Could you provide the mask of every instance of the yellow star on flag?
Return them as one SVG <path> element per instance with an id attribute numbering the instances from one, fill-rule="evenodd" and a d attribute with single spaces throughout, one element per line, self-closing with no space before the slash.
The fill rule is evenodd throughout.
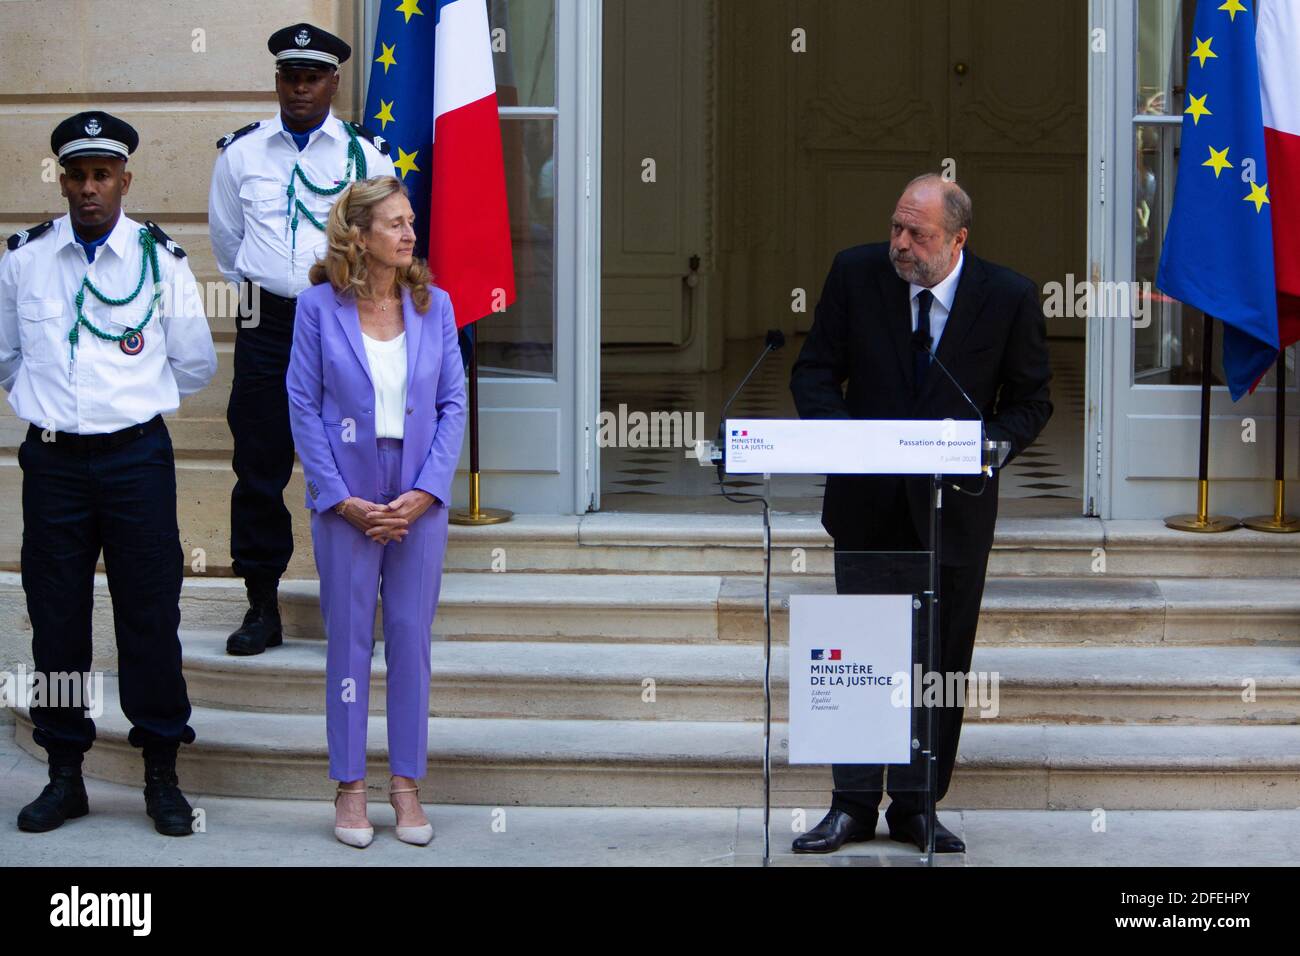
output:
<path id="1" fill-rule="evenodd" d="M 1205 104 L 1208 94 L 1198 97 L 1191 95 L 1189 96 L 1190 104 L 1184 112 L 1192 114 L 1194 121 L 1194 125 L 1198 125 L 1202 115 L 1213 115 L 1211 111 L 1207 108 Z"/>
<path id="2" fill-rule="evenodd" d="M 393 101 L 383 101 L 381 97 L 381 108 L 374 118 L 381 122 L 381 131 L 386 129 L 387 122 L 395 121 L 392 111 Z"/>
<path id="3" fill-rule="evenodd" d="M 1251 183 L 1251 192 L 1247 197 L 1243 197 L 1243 201 L 1250 201 L 1254 203 L 1256 208 L 1257 213 L 1261 212 L 1263 204 L 1271 204 L 1267 192 L 1267 182 L 1261 186 L 1256 183 Z"/>
<path id="4" fill-rule="evenodd" d="M 1218 10 L 1228 12 L 1230 16 L 1230 21 L 1235 22 L 1235 12 L 1246 12 L 1246 8 L 1240 3 L 1240 0 L 1225 0 L 1227 1 L 1217 8 Z"/>
<path id="5" fill-rule="evenodd" d="M 1232 168 L 1234 164 L 1227 160 L 1228 147 L 1221 150 L 1215 150 L 1212 146 L 1208 148 L 1211 154 L 1209 159 L 1201 164 L 1213 168 L 1216 178 L 1218 178 L 1223 169 Z"/>
<path id="6" fill-rule="evenodd" d="M 397 12 L 404 14 L 406 23 L 408 23 L 413 15 L 423 15 L 423 13 L 418 7 L 418 0 L 403 0 L 397 8 Z"/>
<path id="7" fill-rule="evenodd" d="M 395 55 L 395 45 L 389 45 L 380 41 L 383 48 L 382 54 L 374 61 L 384 65 L 384 72 L 387 73 L 390 66 L 396 65 Z"/>
<path id="8" fill-rule="evenodd" d="M 421 171 L 415 162 L 419 150 L 409 153 L 399 147 L 399 159 L 394 162 L 394 167 L 400 170 L 403 180 L 408 172 L 416 172 Z"/>
<path id="9" fill-rule="evenodd" d="M 1218 58 L 1211 48 L 1213 37 L 1203 40 L 1198 37 L 1196 40 L 1196 49 L 1191 53 L 1190 58 L 1199 58 L 1200 65 L 1203 69 L 1207 58 Z"/>

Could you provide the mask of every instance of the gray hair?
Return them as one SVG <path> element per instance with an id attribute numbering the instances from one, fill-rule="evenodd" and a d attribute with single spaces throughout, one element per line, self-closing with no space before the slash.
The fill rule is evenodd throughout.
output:
<path id="1" fill-rule="evenodd" d="M 929 172 L 917 176 L 908 183 L 905 192 L 918 185 L 937 185 L 941 190 L 944 201 L 944 222 L 945 230 L 950 237 L 954 235 L 963 228 L 970 231 L 973 224 L 973 213 L 971 199 L 964 189 L 954 181 L 947 180 L 937 173 Z"/>

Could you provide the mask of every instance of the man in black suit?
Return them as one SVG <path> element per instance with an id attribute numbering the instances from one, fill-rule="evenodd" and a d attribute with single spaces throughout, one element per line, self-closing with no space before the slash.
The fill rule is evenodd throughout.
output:
<path id="1" fill-rule="evenodd" d="M 1028 278 L 974 256 L 965 249 L 972 221 L 970 198 L 957 184 L 928 173 L 908 184 L 891 217 L 891 241 L 846 249 L 836 256 L 816 309 L 813 326 L 792 371 L 791 390 L 802 419 L 972 419 L 975 412 L 933 359 L 928 347 L 979 407 L 989 439 L 1009 441 L 1013 458 L 1035 439 L 1051 415 L 1049 357 L 1038 289 Z M 930 479 L 924 477 L 830 475 L 826 482 L 822 523 L 835 542 L 837 592 L 894 591 L 850 552 L 926 550 L 929 546 Z M 969 670 L 998 503 L 997 476 L 960 479 L 961 493 L 946 482 L 940 552 L 940 667 L 945 674 Z M 874 838 L 883 770 L 879 765 L 835 765 L 832 807 L 820 824 L 793 842 L 795 852 L 832 852 L 847 842 Z M 891 838 L 924 846 L 926 835 L 917 764 L 891 769 L 890 805 L 885 814 Z M 963 708 L 946 705 L 935 713 L 936 802 L 946 794 L 954 766 Z M 937 852 L 964 852 L 962 840 L 938 823 L 934 841 Z"/>

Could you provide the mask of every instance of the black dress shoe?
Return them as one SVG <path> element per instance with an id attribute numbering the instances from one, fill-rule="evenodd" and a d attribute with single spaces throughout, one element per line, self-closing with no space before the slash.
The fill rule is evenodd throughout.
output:
<path id="1" fill-rule="evenodd" d="M 283 641 L 277 594 L 278 582 L 250 581 L 246 584 L 250 606 L 240 627 L 229 635 L 227 643 L 227 653 L 234 656 L 249 656 L 261 654 L 266 648 L 280 646 Z"/>
<path id="2" fill-rule="evenodd" d="M 88 801 L 80 766 L 52 765 L 48 768 L 50 782 L 36 799 L 21 809 L 17 820 L 20 830 L 28 832 L 46 832 L 56 829 L 67 820 L 83 816 L 89 812 Z"/>
<path id="3" fill-rule="evenodd" d="M 192 835 L 193 809 L 180 790 L 175 770 L 175 756 L 146 757 L 144 794 L 148 816 L 154 820 L 155 828 L 160 834 L 172 836 Z"/>
<path id="4" fill-rule="evenodd" d="M 893 820 L 886 815 L 890 838 L 897 841 L 913 843 L 924 852 L 926 844 L 925 815 L 917 813 Z M 964 842 L 949 830 L 936 818 L 934 849 L 935 853 L 963 853 L 967 850 Z"/>
<path id="5" fill-rule="evenodd" d="M 836 851 L 849 842 L 865 842 L 874 839 L 877 815 L 872 813 L 870 826 L 856 819 L 844 811 L 832 808 L 817 826 L 796 838 L 792 844 L 792 851 L 798 853 L 828 853 Z"/>

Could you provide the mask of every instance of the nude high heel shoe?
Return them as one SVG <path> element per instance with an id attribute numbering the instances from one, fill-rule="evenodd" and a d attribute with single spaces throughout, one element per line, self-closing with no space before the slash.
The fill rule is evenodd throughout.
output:
<path id="1" fill-rule="evenodd" d="M 433 838 L 433 826 L 427 822 L 425 825 L 412 827 L 397 826 L 396 831 L 398 839 L 409 844 L 424 846 L 428 844 Z M 418 793 L 418 787 L 390 790 L 390 803 L 393 807 L 396 815 L 398 811 L 395 803 L 392 798 L 394 794 L 403 793 Z"/>
<path id="2" fill-rule="evenodd" d="M 373 841 L 374 831 L 373 826 L 358 828 L 350 828 L 335 826 L 334 833 L 337 839 L 344 844 L 358 848 L 365 848 Z M 355 791 L 344 790 L 340 784 L 336 789 L 335 806 L 337 806 L 339 796 L 345 793 L 365 793 L 365 790 Z"/>

